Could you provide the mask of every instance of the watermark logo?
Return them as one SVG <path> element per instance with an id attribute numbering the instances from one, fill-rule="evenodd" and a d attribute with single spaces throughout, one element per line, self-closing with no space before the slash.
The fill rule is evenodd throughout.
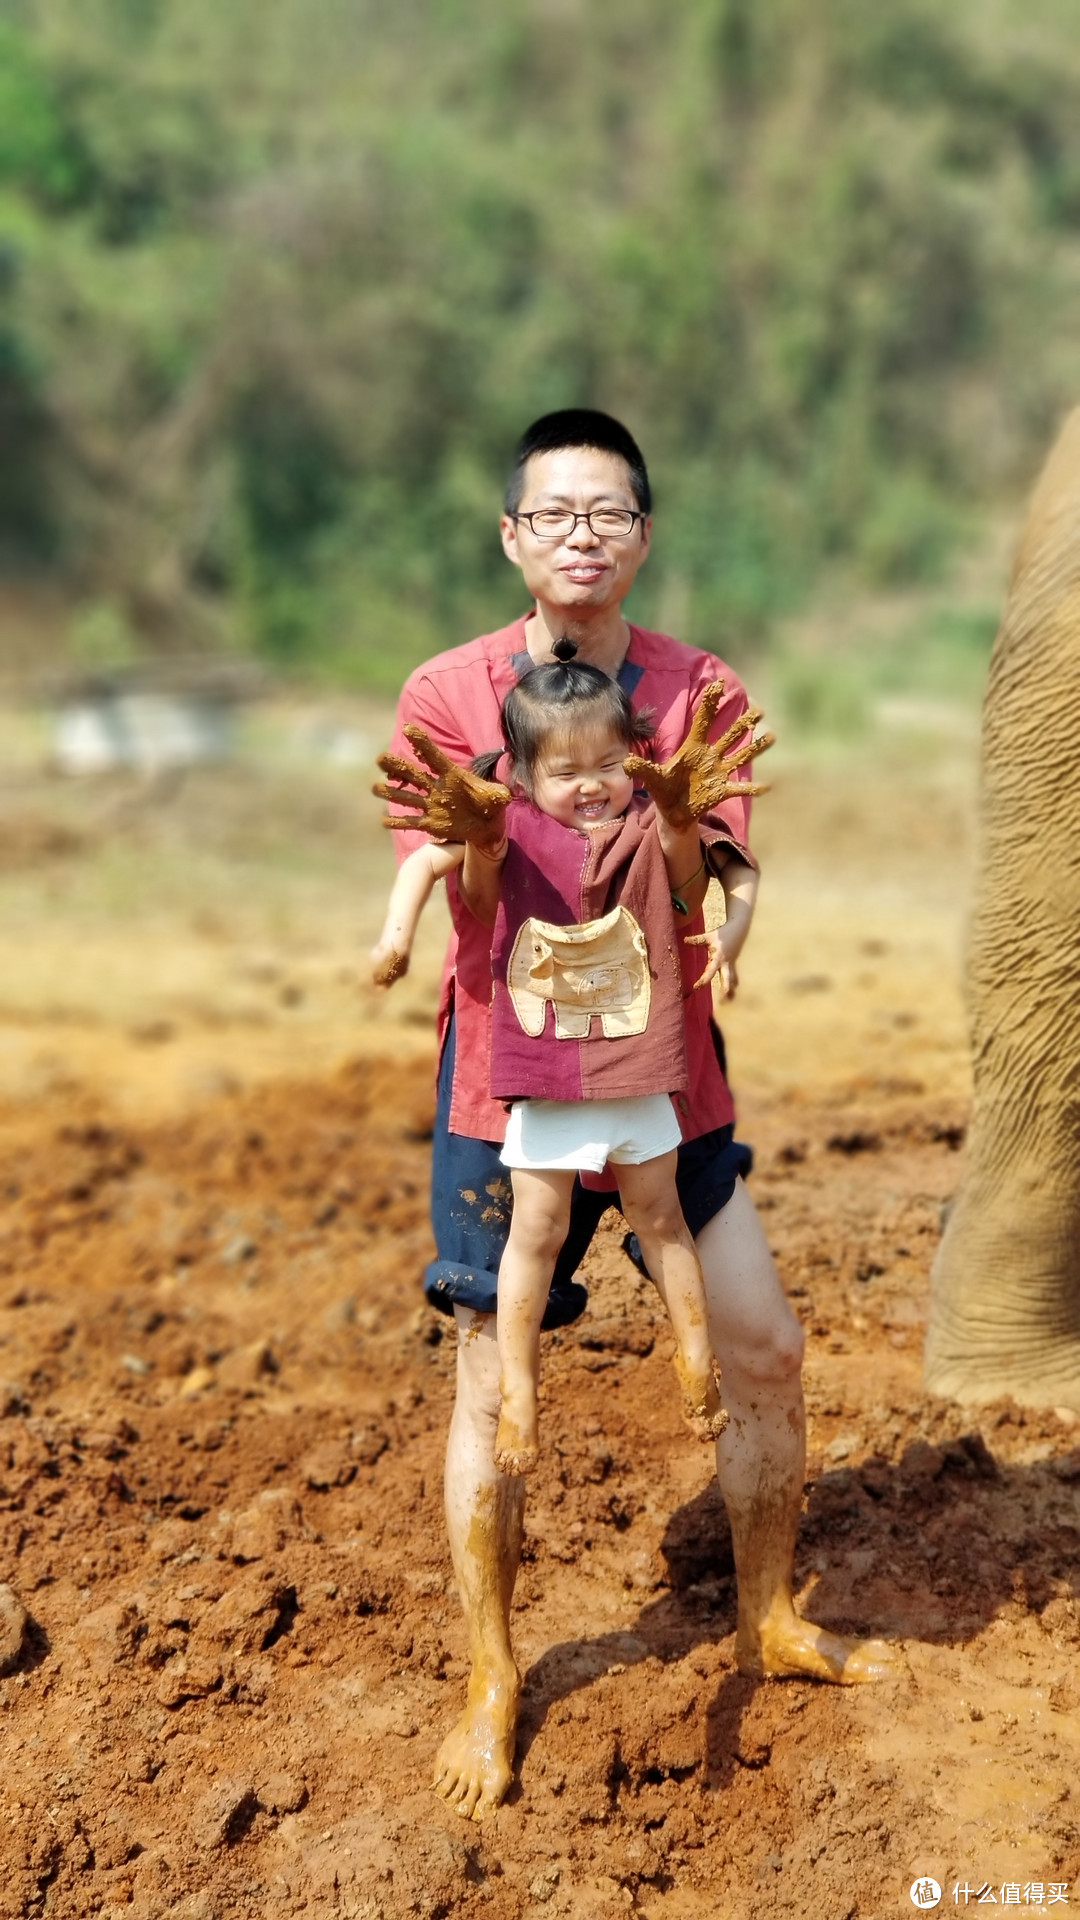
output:
<path id="1" fill-rule="evenodd" d="M 921 1910 L 929 1910 L 937 1907 L 941 1899 L 941 1887 L 933 1877 L 924 1876 L 915 1880 L 910 1887 L 910 1898 L 914 1906 Z"/>

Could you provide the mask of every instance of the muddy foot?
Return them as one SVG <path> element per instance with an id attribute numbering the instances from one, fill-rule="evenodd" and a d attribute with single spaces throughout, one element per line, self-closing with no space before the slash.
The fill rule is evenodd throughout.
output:
<path id="1" fill-rule="evenodd" d="M 508 1475 L 519 1476 L 529 1473 L 536 1465 L 539 1451 L 536 1401 L 534 1395 L 520 1396 L 503 1391 L 500 1412 L 494 1446 L 494 1461 L 498 1470 Z"/>
<path id="2" fill-rule="evenodd" d="M 719 1381 L 711 1360 L 707 1372 L 692 1367 L 677 1355 L 675 1364 L 682 1392 L 682 1409 L 685 1420 L 697 1439 L 703 1442 L 715 1440 L 728 1424 L 729 1414 L 720 1404 Z"/>
<path id="3" fill-rule="evenodd" d="M 519 1477 L 528 1474 L 535 1468 L 538 1458 L 538 1444 L 523 1440 L 515 1426 L 500 1419 L 497 1431 L 494 1449 L 494 1461 L 498 1471 L 509 1476 Z"/>
<path id="4" fill-rule="evenodd" d="M 515 1671 L 503 1681 L 487 1680 L 470 1684 L 469 1704 L 442 1744 L 437 1758 L 433 1790 L 464 1818 L 481 1819 L 498 1807 L 511 1783 L 520 1682 Z"/>
<path id="5" fill-rule="evenodd" d="M 751 1677 L 810 1677 L 845 1686 L 897 1677 L 904 1669 L 898 1652 L 886 1642 L 838 1636 L 794 1616 L 783 1627 L 769 1626 L 760 1637 L 739 1633 L 736 1643 L 736 1661 L 740 1672 Z"/>

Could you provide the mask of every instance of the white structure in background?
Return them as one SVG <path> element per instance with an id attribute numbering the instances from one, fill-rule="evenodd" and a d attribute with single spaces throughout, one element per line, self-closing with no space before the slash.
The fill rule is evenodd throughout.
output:
<path id="1" fill-rule="evenodd" d="M 233 669 L 163 664 L 159 667 L 134 668 L 71 683 L 54 691 L 53 763 L 63 775 L 86 776 L 127 770 L 150 777 L 226 757 L 232 749 L 237 707 L 256 693 L 256 675 L 242 662 Z"/>

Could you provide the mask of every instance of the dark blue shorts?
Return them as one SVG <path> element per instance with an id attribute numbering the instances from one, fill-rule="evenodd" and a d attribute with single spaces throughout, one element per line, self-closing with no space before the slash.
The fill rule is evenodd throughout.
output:
<path id="1" fill-rule="evenodd" d="M 433 1149 L 431 1212 L 438 1257 L 427 1267 L 423 1285 L 430 1304 L 449 1315 L 457 1305 L 488 1314 L 496 1310 L 498 1269 L 508 1234 L 512 1201 L 511 1174 L 501 1163 L 499 1145 L 448 1131 L 456 1030 L 451 1020 L 440 1067 Z M 683 1212 L 693 1236 L 730 1201 L 738 1177 L 751 1171 L 752 1149 L 734 1139 L 730 1125 L 683 1144 L 678 1151 L 677 1185 Z M 587 1303 L 587 1289 L 573 1278 L 604 1212 L 619 1201 L 616 1193 L 583 1188 L 579 1179 L 574 1185 L 568 1233 L 555 1268 L 542 1325 L 546 1330 L 568 1324 L 580 1316 Z M 632 1235 L 626 1249 L 640 1262 Z"/>

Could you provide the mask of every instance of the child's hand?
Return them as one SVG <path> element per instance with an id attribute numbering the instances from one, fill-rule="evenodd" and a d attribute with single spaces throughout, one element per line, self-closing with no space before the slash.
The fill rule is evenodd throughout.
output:
<path id="1" fill-rule="evenodd" d="M 709 985 L 719 973 L 721 998 L 729 1001 L 735 997 L 739 985 L 735 959 L 727 956 L 724 945 L 724 928 L 718 928 L 699 935 L 685 936 L 685 945 L 706 945 L 710 954 L 704 973 L 694 983 L 695 990 Z"/>
<path id="2" fill-rule="evenodd" d="M 750 733 L 762 716 L 760 708 L 748 707 L 715 743 L 710 743 L 707 737 L 724 693 L 722 680 L 706 686 L 686 740 L 669 761 L 661 765 L 630 754 L 623 763 L 626 771 L 649 792 L 661 814 L 675 830 L 684 830 L 727 798 L 751 796 L 767 791 L 764 786 L 731 779 L 735 771 L 773 744 L 774 736 L 768 733 L 757 739 L 751 738 L 733 752 L 726 752 L 741 735 Z"/>
<path id="3" fill-rule="evenodd" d="M 405 976 L 409 967 L 409 953 L 398 950 L 390 940 L 381 939 L 371 951 L 373 985 L 386 989 Z"/>
<path id="4" fill-rule="evenodd" d="M 377 764 L 393 781 L 374 784 L 373 791 L 380 798 L 414 810 L 416 816 L 384 815 L 383 826 L 399 830 L 422 830 L 438 842 L 468 842 L 484 850 L 500 846 L 505 836 L 504 811 L 512 796 L 509 789 L 500 783 L 489 781 L 452 762 L 421 728 L 409 724 L 403 731 L 425 766 L 389 753 L 380 756 Z"/>

